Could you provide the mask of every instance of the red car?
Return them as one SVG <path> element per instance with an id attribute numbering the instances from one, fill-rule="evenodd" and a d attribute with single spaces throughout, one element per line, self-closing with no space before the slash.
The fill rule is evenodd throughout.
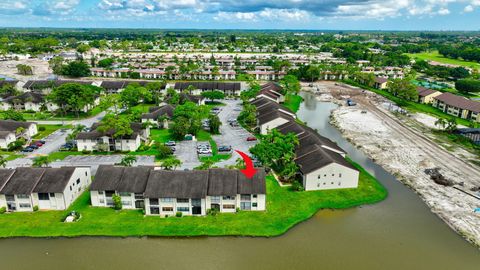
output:
<path id="1" fill-rule="evenodd" d="M 32 143 L 32 145 L 35 145 L 39 147 L 43 146 L 43 143 L 39 141 L 35 141 L 37 142 Z"/>
<path id="2" fill-rule="evenodd" d="M 252 137 L 247 137 L 247 139 L 245 140 L 250 141 L 255 141 L 258 139 L 256 137 L 250 136 Z"/>

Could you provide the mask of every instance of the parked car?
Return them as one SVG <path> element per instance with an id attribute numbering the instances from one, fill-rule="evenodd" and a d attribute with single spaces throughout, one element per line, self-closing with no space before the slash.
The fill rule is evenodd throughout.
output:
<path id="1" fill-rule="evenodd" d="M 218 152 L 231 152 L 232 150 L 231 146 L 219 146 L 218 148 Z"/>
<path id="2" fill-rule="evenodd" d="M 34 150 L 34 149 L 30 147 L 25 147 L 27 148 L 22 149 L 21 152 L 33 152 Z"/>
<path id="3" fill-rule="evenodd" d="M 35 141 L 37 142 L 33 142 L 32 145 L 35 145 L 39 147 L 43 146 L 44 143 L 43 143 L 39 141 Z"/>
<path id="4" fill-rule="evenodd" d="M 200 149 L 196 152 L 199 154 L 203 155 L 207 155 L 212 154 L 212 150 L 210 149 Z"/>
<path id="5" fill-rule="evenodd" d="M 174 152 L 176 151 L 176 148 L 174 146 L 170 146 L 171 151 Z"/>
<path id="6" fill-rule="evenodd" d="M 229 123 L 237 122 L 238 121 L 234 118 L 230 118 L 226 121 Z"/>
<path id="7" fill-rule="evenodd" d="M 248 136 L 246 140 L 249 141 L 255 141 L 258 139 L 256 137 L 250 136 L 249 138 Z"/>
<path id="8" fill-rule="evenodd" d="M 46 144 L 46 141 L 44 140 L 40 140 L 36 141 L 39 142 L 43 144 Z"/>
<path id="9" fill-rule="evenodd" d="M 62 145 L 59 150 L 62 151 L 70 151 L 74 148 L 70 145 Z"/>
<path id="10" fill-rule="evenodd" d="M 165 143 L 165 146 L 176 146 L 176 142 L 174 141 L 169 141 Z"/>
<path id="11" fill-rule="evenodd" d="M 34 149 L 38 149 L 39 147 L 38 146 L 34 144 L 31 144 L 27 147 Z"/>

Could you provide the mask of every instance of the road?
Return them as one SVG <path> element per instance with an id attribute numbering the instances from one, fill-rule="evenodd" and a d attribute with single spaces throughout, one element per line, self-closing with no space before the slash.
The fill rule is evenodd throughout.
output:
<path id="1" fill-rule="evenodd" d="M 58 150 L 65 142 L 68 135 L 73 131 L 70 129 L 65 131 L 59 130 L 51 134 L 45 138 L 43 138 L 47 143 L 41 147 L 33 152 L 27 154 L 23 157 L 7 162 L 6 168 L 27 167 L 32 165 L 32 161 L 35 157 L 47 155 Z M 92 117 L 79 120 L 65 121 L 34 121 L 38 124 L 53 124 L 74 125 L 83 125 L 87 127 L 91 127 L 93 123 L 100 121 L 107 113 L 103 112 Z"/>
<path id="2" fill-rule="evenodd" d="M 82 155 L 79 156 L 69 156 L 61 161 L 56 161 L 51 163 L 50 166 L 54 167 L 71 166 L 86 166 L 91 167 L 93 177 L 96 172 L 99 165 L 113 165 L 119 163 L 125 155 L 88 155 L 86 156 Z M 155 165 L 154 156 L 136 156 L 137 160 L 133 166 L 151 166 Z"/>

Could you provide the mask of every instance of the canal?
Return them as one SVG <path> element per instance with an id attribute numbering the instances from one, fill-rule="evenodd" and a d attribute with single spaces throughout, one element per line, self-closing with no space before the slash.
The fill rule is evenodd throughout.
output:
<path id="1" fill-rule="evenodd" d="M 0 269 L 201 269 L 380 269 L 478 269 L 480 262 L 480 252 L 450 229 L 445 223 L 432 213 L 415 193 L 407 188 L 379 166 L 368 159 L 343 138 L 337 130 L 328 124 L 330 111 L 337 105 L 317 101 L 311 94 L 303 93 L 305 101 L 298 112 L 298 117 L 323 135 L 332 139 L 348 152 L 349 156 L 377 177 L 389 191 L 389 198 L 378 204 L 351 209 L 334 211 L 328 210 L 321 211 L 311 219 L 295 227 L 283 236 L 272 238 L 216 237 L 192 238 L 114 238 L 30 239 L 25 238 L 0 240 Z"/>

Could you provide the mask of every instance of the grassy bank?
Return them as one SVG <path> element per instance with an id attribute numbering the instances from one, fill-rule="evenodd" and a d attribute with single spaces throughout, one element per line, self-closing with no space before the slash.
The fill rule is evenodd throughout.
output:
<path id="1" fill-rule="evenodd" d="M 341 209 L 379 202 L 387 197 L 387 190 L 370 175 L 361 168 L 355 164 L 361 171 L 358 189 L 349 189 L 322 191 L 294 192 L 287 188 L 281 188 L 271 176 L 267 177 L 267 212 L 251 212 L 243 211 L 236 214 L 220 214 L 216 216 L 198 217 L 167 218 L 163 219 L 158 217 L 145 217 L 140 210 L 129 210 L 117 211 L 107 208 L 94 208 L 89 206 L 89 192 L 85 193 L 72 205 L 68 211 L 51 211 L 45 212 L 0 214 L 0 237 L 47 237 L 64 236 L 68 237 L 81 236 L 223 236 L 231 235 L 248 236 L 275 236 L 283 234 L 295 225 L 309 218 L 321 209 Z M 78 211 L 83 216 L 78 222 L 69 224 L 61 222 L 68 212 L 73 210 Z"/>
<path id="2" fill-rule="evenodd" d="M 294 95 L 288 94 L 285 97 L 285 101 L 283 105 L 291 110 L 296 113 L 299 109 L 300 105 L 302 101 L 302 97 L 298 95 Z"/>
<path id="3" fill-rule="evenodd" d="M 437 52 L 439 51 L 428 51 L 430 52 L 426 52 L 411 54 L 405 54 L 412 58 L 417 59 L 428 61 L 435 61 L 441 63 L 447 64 L 458 65 L 460 66 L 480 69 L 480 64 L 476 62 L 464 61 L 465 60 L 453 59 L 444 57 Z"/>

